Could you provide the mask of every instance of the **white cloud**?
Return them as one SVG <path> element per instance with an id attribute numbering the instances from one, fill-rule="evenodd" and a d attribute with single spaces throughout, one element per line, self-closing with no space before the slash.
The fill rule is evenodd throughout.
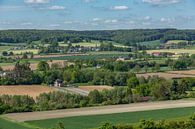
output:
<path id="1" fill-rule="evenodd" d="M 86 3 L 89 3 L 94 1 L 96 0 L 82 0 Z"/>
<path id="2" fill-rule="evenodd" d="M 55 5 L 48 8 L 51 10 L 64 10 L 65 8 L 66 7 L 62 6 Z"/>
<path id="3" fill-rule="evenodd" d="M 25 22 L 20 24 L 22 26 L 28 26 L 33 24 L 30 22 Z"/>
<path id="4" fill-rule="evenodd" d="M 151 20 L 151 17 L 149 16 L 145 16 L 144 19 L 147 20 Z"/>
<path id="5" fill-rule="evenodd" d="M 61 25 L 59 24 L 51 24 L 48 26 L 53 27 L 59 27 Z"/>
<path id="6" fill-rule="evenodd" d="M 108 23 L 117 23 L 119 21 L 117 19 L 113 19 L 111 20 L 106 20 L 103 22 Z"/>
<path id="7" fill-rule="evenodd" d="M 149 3 L 150 4 L 157 5 L 170 4 L 175 4 L 180 2 L 184 0 L 141 0 L 145 3 Z"/>
<path id="8" fill-rule="evenodd" d="M 127 6 L 115 6 L 110 8 L 113 10 L 126 10 L 130 8 Z"/>
<path id="9" fill-rule="evenodd" d="M 24 0 L 25 3 L 32 4 L 40 4 L 49 3 L 51 1 L 49 0 Z"/>
<path id="10" fill-rule="evenodd" d="M 102 19 L 98 18 L 93 18 L 93 21 L 97 22 L 95 21 L 100 21 Z"/>

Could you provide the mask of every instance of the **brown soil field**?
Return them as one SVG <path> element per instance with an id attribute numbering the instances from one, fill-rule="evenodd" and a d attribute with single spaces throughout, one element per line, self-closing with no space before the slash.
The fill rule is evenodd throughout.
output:
<path id="1" fill-rule="evenodd" d="M 56 91 L 56 89 L 45 86 L 35 85 L 19 85 L 17 86 L 0 86 L 0 95 L 27 95 L 33 97 L 34 99 L 42 93 L 47 93 L 51 92 Z"/>
<path id="2" fill-rule="evenodd" d="M 184 74 L 172 73 L 168 72 L 170 73 L 157 72 L 159 73 L 150 73 L 140 74 L 136 74 L 137 77 L 142 77 L 142 76 L 146 78 L 150 77 L 149 76 L 153 77 L 151 76 L 157 76 L 162 77 L 166 79 L 171 79 L 176 78 L 174 79 L 181 78 L 188 78 L 195 77 L 195 75 L 192 75 L 188 74 L 190 75 Z"/>
<path id="3" fill-rule="evenodd" d="M 183 70 L 181 71 L 168 71 L 167 73 L 177 74 L 190 75 L 195 75 L 195 70 Z"/>
<path id="4" fill-rule="evenodd" d="M 91 91 L 96 90 L 101 91 L 105 89 L 110 90 L 114 88 L 110 86 L 80 86 L 79 89 L 90 92 Z"/>

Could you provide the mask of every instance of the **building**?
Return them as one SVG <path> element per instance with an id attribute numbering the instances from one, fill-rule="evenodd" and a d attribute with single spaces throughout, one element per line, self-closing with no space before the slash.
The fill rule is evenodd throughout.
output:
<path id="1" fill-rule="evenodd" d="M 63 80 L 58 79 L 54 82 L 54 86 L 57 87 L 64 87 L 64 85 Z"/>

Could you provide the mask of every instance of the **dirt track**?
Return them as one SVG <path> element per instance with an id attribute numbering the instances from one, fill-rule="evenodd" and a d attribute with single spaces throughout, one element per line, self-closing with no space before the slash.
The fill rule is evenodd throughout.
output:
<path id="1" fill-rule="evenodd" d="M 99 107 L 82 108 L 78 109 L 69 109 L 63 110 L 47 111 L 41 112 L 23 113 L 17 113 L 4 115 L 3 117 L 6 117 L 13 120 L 20 122 L 36 120 L 40 120 L 54 118 L 59 118 L 75 116 L 94 115 L 102 114 L 106 114 L 121 113 L 128 112 L 143 111 L 161 109 L 175 108 L 190 107 L 194 107 L 195 105 L 195 101 L 191 100 L 180 100 L 178 101 L 167 101 L 155 102 L 143 103 L 139 103 L 124 105 L 105 106 Z"/>

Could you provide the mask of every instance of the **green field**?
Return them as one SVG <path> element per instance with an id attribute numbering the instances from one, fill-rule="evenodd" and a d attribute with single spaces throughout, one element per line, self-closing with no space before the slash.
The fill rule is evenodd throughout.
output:
<path id="1" fill-rule="evenodd" d="M 156 46 L 162 45 L 161 44 L 160 40 L 154 40 L 156 41 L 151 41 L 141 42 L 138 44 L 143 45 Z"/>
<path id="2" fill-rule="evenodd" d="M 116 124 L 120 124 L 135 123 L 139 122 L 142 119 L 149 119 L 158 120 L 167 119 L 165 120 L 180 119 L 187 118 L 195 112 L 195 107 L 190 107 L 188 108 L 183 108 L 167 109 L 148 111 L 137 112 L 121 113 L 115 114 L 101 115 L 85 116 L 71 117 L 65 118 L 53 119 L 34 121 L 30 121 L 23 123 L 18 123 L 9 121 L 2 118 L 0 118 L 0 129 L 40 129 L 44 128 L 49 129 L 56 126 L 59 122 L 62 122 L 65 126 L 66 129 L 88 129 L 102 125 L 104 123 L 108 122 Z"/>
<path id="3" fill-rule="evenodd" d="M 62 122 L 65 126 L 66 129 L 87 129 L 99 126 L 106 122 L 110 122 L 115 124 L 130 123 L 136 123 L 140 121 L 142 119 L 152 119 L 156 120 L 165 119 L 177 119 L 186 118 L 188 117 L 195 112 L 195 107 L 192 107 L 188 108 L 184 108 L 168 109 L 149 111 L 136 112 L 126 113 L 114 114 L 104 115 L 84 116 L 72 117 L 57 119 L 52 119 L 36 121 L 31 121 L 27 122 L 29 125 L 38 127 L 47 128 L 51 128 L 55 126 L 60 122 Z"/>
<path id="4" fill-rule="evenodd" d="M 7 120 L 5 120 L 1 118 L 0 119 L 0 129 L 33 129 L 29 127 L 25 127 L 24 125 L 17 123 L 12 122 Z"/>

